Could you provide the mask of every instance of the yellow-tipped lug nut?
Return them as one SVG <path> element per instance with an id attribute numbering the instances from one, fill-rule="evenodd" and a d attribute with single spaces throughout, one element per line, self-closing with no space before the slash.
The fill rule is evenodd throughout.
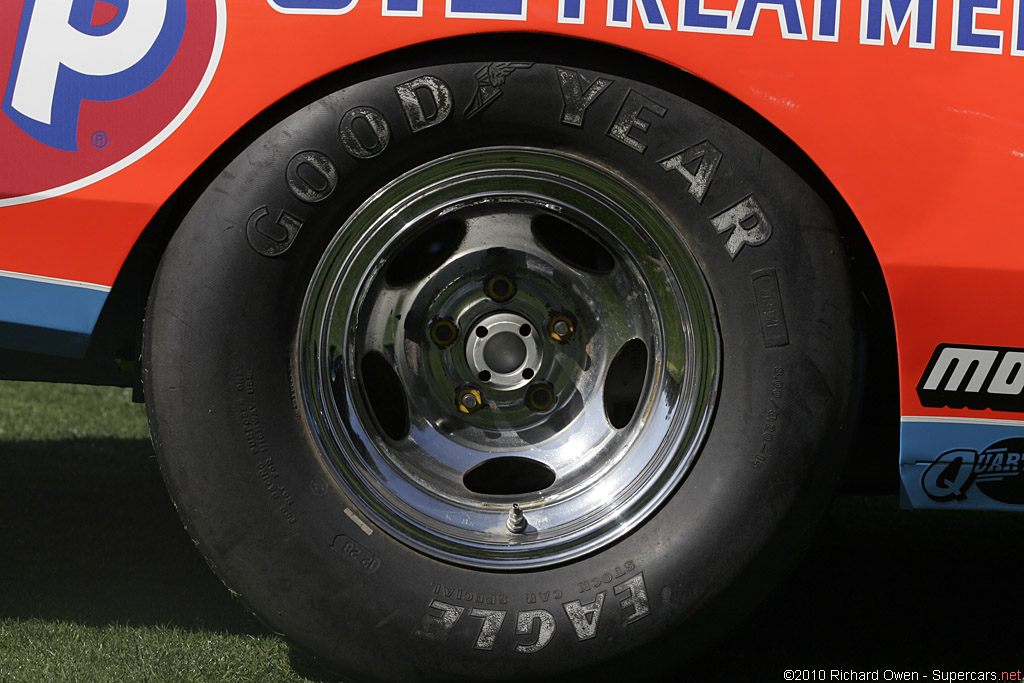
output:
<path id="1" fill-rule="evenodd" d="M 526 403 L 529 408 L 536 411 L 543 411 L 552 407 L 555 402 L 555 394 L 552 386 L 544 382 L 533 384 L 527 391 L 526 398 Z"/>
<path id="2" fill-rule="evenodd" d="M 438 347 L 445 348 L 453 344 L 458 339 L 458 328 L 451 320 L 444 318 L 436 321 L 431 325 L 430 332 L 431 339 Z"/>
<path id="3" fill-rule="evenodd" d="M 575 324 L 572 319 L 565 315 L 561 314 L 553 316 L 549 322 L 548 329 L 550 336 L 557 341 L 564 342 L 568 340 L 573 334 L 575 330 Z"/>
<path id="4" fill-rule="evenodd" d="M 465 414 L 472 414 L 479 410 L 483 405 L 483 400 L 481 392 L 474 388 L 463 388 L 458 392 L 456 401 L 459 411 Z"/>
<path id="5" fill-rule="evenodd" d="M 517 290 L 516 282 L 510 277 L 503 275 L 495 275 L 488 280 L 485 287 L 485 292 L 487 296 L 497 303 L 503 303 L 508 301 L 513 298 Z"/>

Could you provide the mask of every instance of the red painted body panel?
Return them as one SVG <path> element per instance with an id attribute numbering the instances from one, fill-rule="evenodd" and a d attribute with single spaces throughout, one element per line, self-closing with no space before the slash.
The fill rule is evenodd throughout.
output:
<path id="1" fill-rule="evenodd" d="M 557 23 L 558 2 L 530 0 L 526 21 L 445 18 L 444 3 L 426 0 L 422 17 L 382 17 L 380 2 L 362 0 L 341 16 L 281 14 L 263 0 L 228 1 L 226 39 L 216 74 L 195 110 L 169 138 L 135 163 L 107 178 L 59 197 L 1 208 L 4 249 L 0 250 L 0 270 L 111 286 L 136 239 L 162 204 L 213 151 L 251 118 L 296 89 L 331 72 L 401 47 L 459 35 L 491 31 L 552 33 L 615 44 L 691 72 L 749 105 L 788 136 L 817 164 L 847 202 L 866 233 L 882 267 L 892 303 L 898 337 L 902 414 L 1014 418 L 1013 413 L 923 408 L 914 390 L 931 354 L 939 342 L 1024 347 L 1024 317 L 1013 314 L 1024 243 L 1016 192 L 1024 175 L 1024 57 L 1011 54 L 1014 4 L 1004 0 L 1001 14 L 977 16 L 978 28 L 1003 31 L 1003 55 L 951 51 L 952 10 L 949 3 L 938 4 L 934 49 L 910 48 L 907 31 L 897 45 L 865 45 L 859 41 L 861 2 L 843 2 L 838 42 L 783 39 L 778 12 L 763 8 L 752 36 L 692 33 L 677 30 L 678 1 L 664 0 L 672 30 L 644 29 L 635 6 L 632 28 L 606 26 L 606 0 L 587 2 L 585 24 Z M 734 0 L 706 0 L 706 9 L 736 9 Z M 815 2 L 803 0 L 804 19 L 810 34 Z M 0 73 L 10 68 L 7 54 Z"/>

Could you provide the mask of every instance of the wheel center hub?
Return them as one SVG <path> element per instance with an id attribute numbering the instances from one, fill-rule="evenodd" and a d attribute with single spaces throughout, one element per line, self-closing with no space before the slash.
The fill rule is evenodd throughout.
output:
<path id="1" fill-rule="evenodd" d="M 525 318 L 515 313 L 504 311 L 488 315 L 479 320 L 468 336 L 466 344 L 466 360 L 476 379 L 492 387 L 509 390 L 521 387 L 532 379 L 542 359 L 542 351 L 539 335 L 534 325 Z"/>
<path id="2" fill-rule="evenodd" d="M 495 335 L 487 335 L 491 337 L 484 342 L 483 358 L 488 367 L 492 368 L 494 372 L 505 374 L 511 373 L 522 366 L 527 356 L 526 346 L 521 340 L 519 336 L 510 332 L 501 332 Z"/>

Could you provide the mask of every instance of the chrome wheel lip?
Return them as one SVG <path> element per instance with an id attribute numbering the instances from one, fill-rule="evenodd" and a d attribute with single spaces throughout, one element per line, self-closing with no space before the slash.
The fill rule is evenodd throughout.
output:
<path id="1" fill-rule="evenodd" d="M 302 411 L 317 447 L 357 507 L 395 538 L 429 555 L 466 566 L 513 570 L 556 564 L 585 555 L 629 533 L 651 515 L 675 489 L 697 455 L 710 421 L 718 389 L 719 338 L 709 291 L 680 234 L 640 191 L 590 162 L 568 154 L 524 148 L 488 148 L 449 156 L 408 172 L 367 200 L 337 233 L 317 268 L 303 303 L 296 357 Z M 479 440 L 489 424 L 472 422 L 500 412 L 499 408 L 459 416 L 453 392 L 448 405 L 438 385 L 419 381 L 424 349 L 367 302 L 370 291 L 378 294 L 386 257 L 423 224 L 452 216 L 507 219 L 511 223 L 541 212 L 566 215 L 598 234 L 642 290 L 634 296 L 670 310 L 653 315 L 654 322 L 609 320 L 607 326 L 628 328 L 595 336 L 619 340 L 602 348 L 576 328 L 568 344 L 547 334 L 549 319 L 537 320 L 529 304 L 529 280 L 522 294 L 525 310 L 513 313 L 530 320 L 540 340 L 541 372 L 551 374 L 571 350 L 552 348 L 577 342 L 603 373 L 626 340 L 640 336 L 648 351 L 645 383 L 632 420 L 621 430 L 612 429 L 598 407 L 604 379 L 578 368 L 570 380 L 586 409 L 571 414 L 563 404 L 529 417 L 543 436 L 534 444 L 504 436 L 491 442 Z M 392 343 L 388 358 L 409 397 L 409 438 L 396 440 L 382 434 L 360 388 L 358 355 Z M 548 490 L 510 495 L 475 494 L 460 487 L 461 475 L 491 457 L 521 455 L 552 463 L 560 478 Z M 432 310 L 420 316 L 424 327 L 436 319 L 484 319 L 509 305 L 468 296 L 459 311 Z M 528 264 L 539 269 L 555 264 L 579 280 L 595 279 L 547 254 L 534 240 L 515 244 Z M 384 303 L 402 304 L 406 320 L 431 278 Z M 522 533 L 511 533 L 506 523 L 513 503 L 520 505 L 529 525 Z M 490 236 L 467 227 L 463 250 L 453 256 L 471 263 L 473 240 Z M 582 441 L 591 455 L 580 472 L 575 472 L 567 456 Z M 443 410 L 451 410 L 471 427 L 444 434 Z M 633 258 L 665 263 L 656 285 Z M 499 397 L 525 391 L 531 381 L 499 387 Z M 546 434 L 543 427 L 560 414 L 569 417 L 567 424 Z M 584 309 L 575 324 L 581 329 L 601 317 Z M 431 467 L 416 469 L 403 464 L 428 453 Z M 463 338 L 440 353 L 466 348 Z M 487 383 L 473 381 L 486 402 Z M 423 388 L 432 403 L 423 406 Z M 595 213 L 615 230 L 593 219 Z"/>

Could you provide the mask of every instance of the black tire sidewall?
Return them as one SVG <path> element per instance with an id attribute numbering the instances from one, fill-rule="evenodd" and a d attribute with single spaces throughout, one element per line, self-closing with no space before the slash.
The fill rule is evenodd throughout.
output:
<path id="1" fill-rule="evenodd" d="M 647 82 L 612 61 L 560 57 L 546 61 L 534 49 L 493 52 L 491 61 L 430 61 L 413 68 L 361 78 L 293 113 L 259 137 L 223 171 L 199 198 L 167 247 L 149 303 L 144 370 L 153 437 L 170 490 L 194 539 L 220 576 L 274 629 L 341 667 L 352 680 L 484 680 L 526 676 L 544 678 L 619 658 L 639 645 L 672 635 L 686 647 L 729 619 L 721 610 L 764 592 L 833 492 L 852 426 L 856 353 L 851 287 L 838 230 L 826 206 L 787 165 L 736 126 L 683 98 L 675 87 Z M 460 151 L 496 145 L 560 150 L 611 170 L 654 201 L 681 233 L 706 279 L 715 306 L 721 346 L 717 406 L 702 452 L 676 494 L 638 529 L 601 551 L 561 566 L 521 572 L 491 572 L 444 563 L 406 547 L 370 521 L 317 451 L 301 411 L 302 382 L 294 370 L 299 311 L 316 264 L 346 217 L 374 192 L 411 168 Z M 453 108 L 444 122 L 414 132 L 394 88 L 428 74 L 451 89 Z M 771 219 L 771 238 L 731 255 L 711 219 L 751 196 Z M 287 163 L 303 150 L 323 153 L 338 167 L 338 187 L 323 202 L 303 202 L 287 186 Z M 372 107 L 390 124 L 388 146 L 371 158 L 355 158 L 337 134 L 344 115 L 358 107 Z M 722 152 L 722 160 L 702 201 L 695 200 L 681 174 L 663 169 L 658 162 L 704 140 Z M 257 252 L 246 232 L 255 214 L 276 221 L 283 211 L 303 222 L 287 250 L 273 257 Z M 576 74 L 585 89 L 600 76 L 613 82 L 586 108 L 582 126 L 567 125 L 557 66 Z M 467 118 L 480 84 L 478 71 L 498 61 L 523 64 L 504 74 L 497 98 Z M 592 605 L 599 594 L 603 602 L 594 638 L 580 640 L 564 605 Z M 546 647 L 530 654 L 515 649 L 536 642 L 538 622 L 528 615 L 542 610 L 551 615 L 556 629 Z M 475 648 L 485 617 L 473 610 L 505 613 L 491 650 Z M 626 136 L 644 146 L 642 152 L 608 132 L 636 102 L 646 103 Z M 460 614 L 449 630 L 440 627 L 441 603 Z M 530 622 L 528 633 L 515 633 L 522 614 Z M 784 320 L 786 343 L 779 338 L 778 319 Z"/>

